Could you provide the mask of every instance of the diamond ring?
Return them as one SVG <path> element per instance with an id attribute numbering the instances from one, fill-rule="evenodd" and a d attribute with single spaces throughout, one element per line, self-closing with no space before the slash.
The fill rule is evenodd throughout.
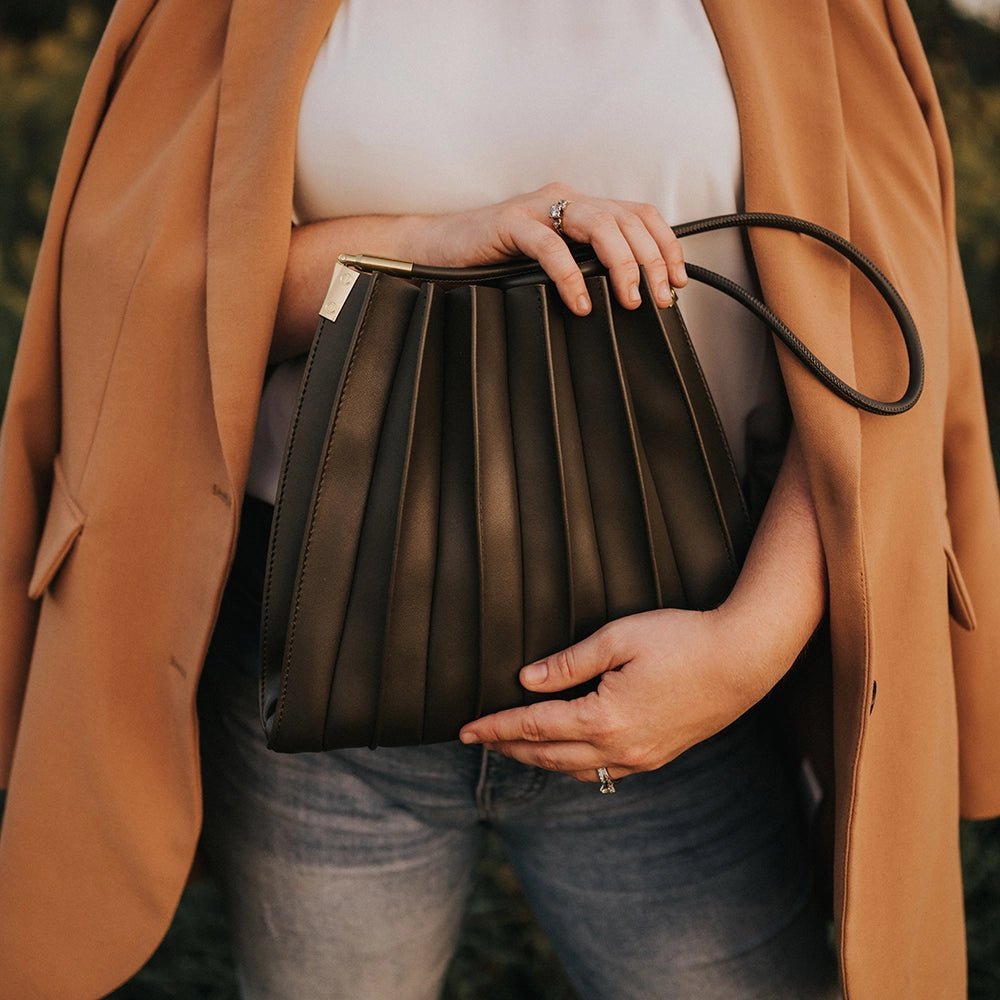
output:
<path id="1" fill-rule="evenodd" d="M 607 768 L 604 766 L 597 768 L 597 775 L 601 783 L 599 791 L 603 794 L 614 794 L 616 790 L 614 782 L 611 778 Z"/>
<path id="2" fill-rule="evenodd" d="M 553 225 L 554 230 L 562 236 L 563 231 L 563 215 L 566 208 L 571 202 L 566 199 L 560 199 L 550 206 L 548 213 Z"/>

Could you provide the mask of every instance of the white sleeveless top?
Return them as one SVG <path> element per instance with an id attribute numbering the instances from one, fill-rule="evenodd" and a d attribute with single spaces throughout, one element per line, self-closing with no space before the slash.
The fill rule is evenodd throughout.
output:
<path id="1" fill-rule="evenodd" d="M 343 0 L 308 78 L 301 105 L 297 140 L 293 219 L 298 222 L 362 214 L 441 213 L 488 205 L 556 179 L 595 196 L 654 203 L 671 224 L 742 208 L 741 149 L 736 109 L 719 49 L 700 1 L 588 0 L 423 0 L 409 5 L 383 0 Z M 680 294 L 681 307 L 717 405 L 739 473 L 745 473 L 747 417 L 774 407 L 781 391 L 770 335 L 749 313 L 720 294 L 691 282 Z M 247 491 L 272 503 L 304 358 L 279 364 L 264 388 Z M 685 257 L 748 285 L 752 282 L 740 233 L 729 231 L 685 239 Z"/>

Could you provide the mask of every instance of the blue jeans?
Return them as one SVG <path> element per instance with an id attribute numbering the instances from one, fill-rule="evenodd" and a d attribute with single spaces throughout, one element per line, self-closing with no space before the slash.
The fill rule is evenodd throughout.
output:
<path id="1" fill-rule="evenodd" d="M 810 872 L 788 771 L 763 713 L 756 710 L 658 771 L 625 778 L 612 798 L 568 777 L 528 767 L 478 747 L 457 744 L 283 755 L 266 750 L 257 712 L 257 629 L 266 529 L 248 516 L 209 655 L 200 696 L 205 814 L 204 844 L 226 899 L 241 990 L 248 1000 L 335 998 L 411 1000 L 437 997 L 457 936 L 485 825 L 497 830 L 532 907 L 581 997 L 605 1000 L 747 998 L 832 998 L 840 995 L 824 922 L 812 901 Z"/>

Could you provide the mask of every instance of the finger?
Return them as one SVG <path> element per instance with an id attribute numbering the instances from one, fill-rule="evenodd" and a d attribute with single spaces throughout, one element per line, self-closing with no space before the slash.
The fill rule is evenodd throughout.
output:
<path id="1" fill-rule="evenodd" d="M 649 204 L 634 204 L 634 210 L 656 242 L 661 256 L 666 263 L 670 284 L 674 287 L 683 287 L 688 283 L 688 277 L 684 264 L 684 255 L 681 243 L 663 217 L 659 210 Z"/>
<path id="2" fill-rule="evenodd" d="M 569 204 L 563 214 L 563 230 L 571 239 L 591 244 L 597 256 L 608 269 L 611 286 L 618 301 L 626 308 L 634 309 L 639 305 L 641 298 L 639 287 L 639 266 L 634 252 L 622 230 L 619 218 L 620 210 L 614 203 L 574 201 Z"/>
<path id="3" fill-rule="evenodd" d="M 459 737 L 464 743 L 514 741 L 541 742 L 585 739 L 589 729 L 588 722 L 594 714 L 587 697 L 566 701 L 555 700 L 537 703 L 484 716 L 463 727 Z"/>
<path id="4" fill-rule="evenodd" d="M 562 300 L 571 311 L 580 316 L 587 315 L 591 308 L 591 302 L 582 273 L 564 239 L 549 226 L 525 215 L 513 223 L 510 228 L 510 235 L 518 250 L 536 260 L 554 282 Z"/>
<path id="5" fill-rule="evenodd" d="M 620 219 L 622 231 L 629 243 L 636 260 L 645 271 L 649 285 L 653 290 L 656 304 L 664 308 L 673 305 L 673 299 L 667 265 L 662 255 L 658 244 L 640 217 L 630 212 L 625 212 Z"/>
<path id="6" fill-rule="evenodd" d="M 519 677 L 524 686 L 537 691 L 553 692 L 569 688 L 623 665 L 631 658 L 622 641 L 626 631 L 609 623 L 582 641 L 522 668 Z"/>
<path id="7" fill-rule="evenodd" d="M 582 742 L 535 743 L 524 741 L 508 741 L 487 744 L 488 748 L 525 764 L 546 770 L 582 776 L 583 780 L 597 780 L 597 768 L 608 765 L 601 753 L 590 744 Z M 607 768 L 612 777 L 628 773 L 625 768 L 615 766 Z"/>

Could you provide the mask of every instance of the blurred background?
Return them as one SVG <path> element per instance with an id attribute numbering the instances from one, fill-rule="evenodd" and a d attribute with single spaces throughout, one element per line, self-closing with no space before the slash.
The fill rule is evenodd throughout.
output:
<path id="1" fill-rule="evenodd" d="M 79 88 L 114 0 L 4 0 L 0 10 L 0 409 L 4 403 L 22 315 L 62 146 Z M 953 143 L 958 197 L 958 233 L 981 353 L 995 452 L 1000 441 L 1000 22 L 1000 0 L 909 0 L 939 87 Z M 468 910 L 462 943 L 450 970 L 446 1000 L 563 1000 L 573 995 L 518 892 L 516 881 L 495 840 L 489 842 Z M 222 912 L 212 883 L 203 880 L 189 888 L 167 939 L 145 969 L 113 995 L 117 1000 L 158 1000 L 175 997 L 231 1000 L 236 996 Z M 1000 1000 L 1000 820 L 962 824 L 970 970 L 970 997 L 976 1000 Z"/>

